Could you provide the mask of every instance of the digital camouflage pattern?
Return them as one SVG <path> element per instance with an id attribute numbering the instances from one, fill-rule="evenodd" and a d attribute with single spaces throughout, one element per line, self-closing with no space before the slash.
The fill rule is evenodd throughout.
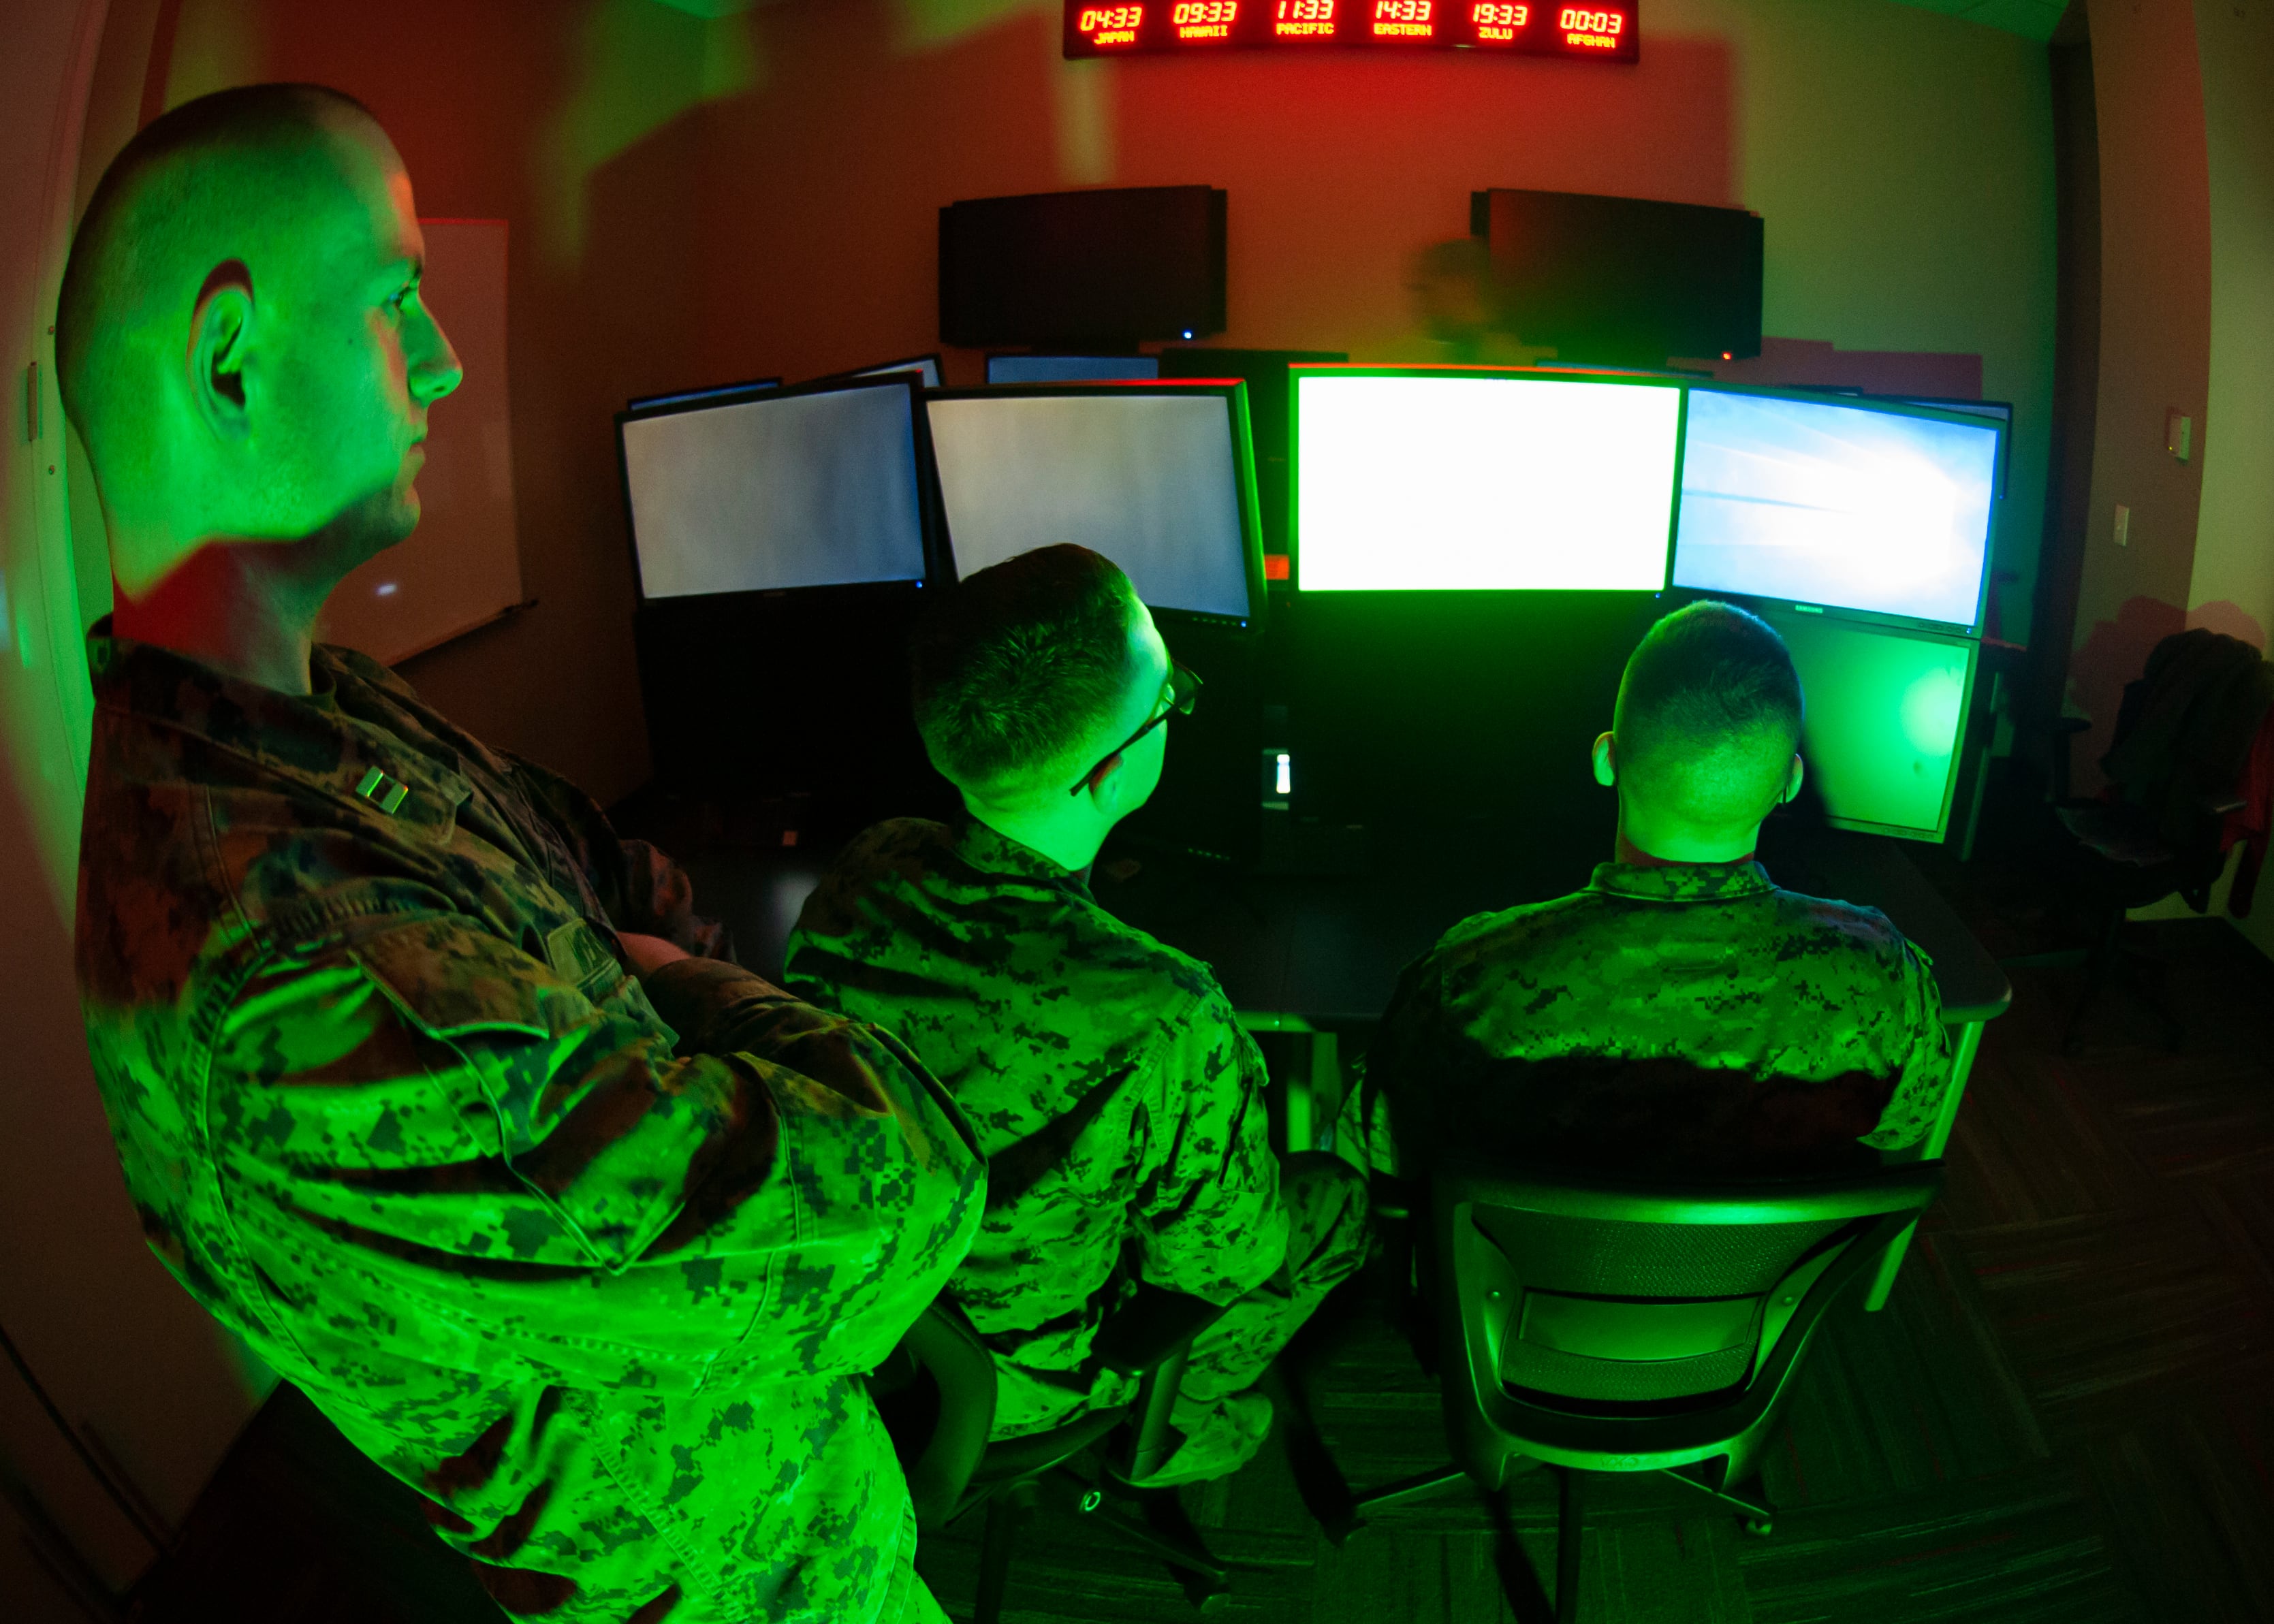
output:
<path id="1" fill-rule="evenodd" d="M 1624 1170 L 1712 1173 L 1827 1171 L 1876 1164 L 1869 1152 L 1911 1147 L 1928 1133 L 1948 1080 L 1948 1053 L 1928 959 L 1877 910 L 1780 891 L 1756 861 L 1717 864 L 1600 864 L 1582 892 L 1464 921 L 1407 970 L 1368 1056 L 1368 1078 L 1389 1100 L 1401 1147 L 1425 1162 L 1432 1147 Z"/>
<path id="2" fill-rule="evenodd" d="M 569 1624 L 887 1621 L 940 1616 L 911 1572 L 914 1521 L 895 1459 L 861 1381 L 946 1280 L 978 1222 L 984 1182 L 968 1122 L 894 1038 L 800 1004 L 730 963 L 696 958 L 633 980 L 613 929 L 664 935 L 698 952 L 721 943 L 691 912 L 685 876 L 647 846 L 621 841 L 572 786 L 454 729 L 381 667 L 344 650 L 318 649 L 308 699 L 237 681 L 163 650 L 96 635 L 89 643 L 98 705 L 82 846 L 77 952 L 94 1067 L 150 1245 L 197 1298 L 317 1402 L 359 1448 L 425 1495 L 433 1520 L 508 1609 Z"/>
<path id="3" fill-rule="evenodd" d="M 1139 1279 L 1234 1308 L 1198 1342 L 1174 1420 L 1189 1440 L 1164 1481 L 1231 1470 L 1260 1442 L 1269 1412 L 1246 1388 L 1317 1301 L 1362 1256 L 1364 1213 L 1356 1184 L 1338 1163 L 1283 1180 L 1268 1138 L 1262 1056 L 1206 966 L 1114 918 L 1092 898 L 1085 877 L 980 824 L 899 820 L 872 827 L 848 847 L 807 902 L 788 948 L 786 979 L 793 990 L 900 1034 L 972 1118 L 990 1165 L 986 1217 L 950 1289 L 997 1354 L 998 1437 L 1038 1431 L 1133 1395 L 1133 1381 L 1083 1368 L 1099 1322 Z"/>

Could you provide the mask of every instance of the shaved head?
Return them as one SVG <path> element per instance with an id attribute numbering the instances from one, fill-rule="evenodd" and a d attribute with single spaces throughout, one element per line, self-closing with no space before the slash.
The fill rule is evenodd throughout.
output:
<path id="1" fill-rule="evenodd" d="M 1803 695 L 1797 673 L 1781 638 L 1759 618 L 1726 603 L 1702 600 L 1658 620 L 1632 653 L 1622 682 L 1614 724 L 1621 783 L 1629 794 L 1649 801 L 1661 816 L 1690 828 L 1711 830 L 1755 826 L 1785 794 L 1803 721 Z"/>
<path id="2" fill-rule="evenodd" d="M 446 339 L 416 297 L 424 247 L 402 162 L 371 114 L 350 97 L 314 86 L 267 85 L 222 92 L 177 107 L 138 133 L 107 169 L 74 237 L 57 311 L 57 366 L 65 407 L 89 451 L 110 533 L 115 575 L 130 596 L 153 586 L 207 541 L 296 541 L 343 526 L 367 553 L 407 536 L 418 515 L 415 478 L 428 404 L 454 387 L 460 373 Z"/>

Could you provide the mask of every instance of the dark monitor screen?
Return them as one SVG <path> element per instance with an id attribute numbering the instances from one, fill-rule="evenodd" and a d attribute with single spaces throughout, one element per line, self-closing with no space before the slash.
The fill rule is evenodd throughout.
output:
<path id="1" fill-rule="evenodd" d="M 944 386 L 939 357 L 934 353 L 855 369 L 843 375 L 848 377 L 870 377 L 904 371 L 921 372 L 924 388 L 935 389 Z"/>
<path id="2" fill-rule="evenodd" d="M 1300 590 L 1555 590 L 1656 591 L 1664 588 L 1683 395 L 1678 384 L 1638 378 L 1567 377 L 1463 369 L 1299 367 L 1295 370 L 1293 505 L 1298 580 Z"/>
<path id="3" fill-rule="evenodd" d="M 1676 586 L 1972 627 L 1978 616 L 1990 543 L 2001 427 L 1995 423 L 1824 398 L 1692 388 L 1687 410 L 1673 576 Z"/>
<path id="4" fill-rule="evenodd" d="M 1943 839 L 1948 825 L 1979 646 L 1972 640 L 1788 611 L 1768 610 L 1765 616 L 1784 637 L 1802 679 L 1806 708 L 1802 750 L 1810 780 L 1834 827 L 1931 841 Z"/>
<path id="5" fill-rule="evenodd" d="M 990 354 L 987 358 L 987 382 L 990 385 L 1155 380 L 1160 375 L 1160 363 L 1156 357 L 1017 354 Z"/>
<path id="6" fill-rule="evenodd" d="M 1060 349 L 1134 347 L 1140 341 L 1207 337 L 1225 327 L 1226 193 L 1203 185 L 1098 189 L 960 201 L 939 212 L 939 308 L 941 337 L 948 344 L 977 348 L 1024 345 Z"/>
<path id="7" fill-rule="evenodd" d="M 618 417 L 621 456 L 642 593 L 648 599 L 792 588 L 922 580 L 927 558 L 916 435 L 919 394 L 905 378 L 866 383 L 814 385 Z"/>
<path id="8" fill-rule="evenodd" d="M 926 407 L 952 553 L 960 577 L 1037 547 L 1068 541 L 1089 546 L 1120 565 L 1148 606 L 1241 623 L 1254 619 L 1261 592 L 1261 548 L 1255 522 L 1244 387 L 1160 384 L 947 391 L 927 398 Z"/>
<path id="9" fill-rule="evenodd" d="M 719 399 L 779 387 L 783 380 L 776 377 L 633 398 L 627 402 L 627 411 L 642 412 L 697 402 Z"/>

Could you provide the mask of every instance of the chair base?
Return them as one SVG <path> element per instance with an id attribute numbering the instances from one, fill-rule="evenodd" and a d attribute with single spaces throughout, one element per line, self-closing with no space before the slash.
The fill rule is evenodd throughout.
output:
<path id="1" fill-rule="evenodd" d="M 1556 1624 L 1577 1624 L 1583 1550 L 1585 1479 L 1600 1474 L 1559 1466 L 1556 1572 L 1553 1605 Z M 1502 1528 L 1501 1576 L 1505 1597 L 1517 1619 L 1539 1617 L 1545 1597 L 1505 1515 L 1502 1501 L 1492 1500 Z M 1689 1468 L 1662 1469 L 1662 1473 L 1737 1514 L 1741 1527 L 1751 1535 L 1766 1536 L 1773 1532 L 1774 1511 L 1766 1500 L 1712 1485 Z M 1467 1478 L 1465 1470 L 1450 1467 L 1390 1483 L 1367 1493 L 1352 1497 L 1351 1505 L 1361 1515 L 1404 1501 L 1424 1498 Z"/>
<path id="2" fill-rule="evenodd" d="M 1174 1489 L 1133 1490 L 1111 1488 L 1060 1463 L 1036 1476 L 1011 1482 L 988 1498 L 973 1624 L 999 1624 L 1017 1541 L 1043 1495 L 1112 1532 L 1120 1541 L 1163 1561 L 1179 1583 L 1188 1602 L 1203 1616 L 1216 1614 L 1229 1604 L 1231 1590 L 1231 1568 L 1210 1552 L 1198 1530 L 1190 1522 Z"/>

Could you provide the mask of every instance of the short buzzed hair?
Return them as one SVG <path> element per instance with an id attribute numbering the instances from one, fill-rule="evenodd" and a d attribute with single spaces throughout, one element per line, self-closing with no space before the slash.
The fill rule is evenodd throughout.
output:
<path id="1" fill-rule="evenodd" d="M 1039 777 L 1065 764 L 1112 718 L 1125 699 L 1136 666 L 1129 635 L 1138 601 L 1125 573 L 1111 560 L 1087 547 L 1065 543 L 1030 551 L 975 573 L 928 608 L 912 643 L 912 701 L 916 722 L 933 764 L 953 783 L 988 800 L 1031 792 Z M 1066 771 L 1068 784 L 1081 769 L 1077 763 Z"/>
<path id="2" fill-rule="evenodd" d="M 1630 657 L 1621 685 L 1614 728 L 1623 770 L 1657 778 L 1737 756 L 1759 760 L 1765 773 L 1772 765 L 1779 780 L 1801 737 L 1804 701 L 1797 671 L 1781 635 L 1760 618 L 1727 603 L 1707 599 L 1689 605 L 1662 618 L 1646 633 Z"/>
<path id="3" fill-rule="evenodd" d="M 156 222 L 142 219 L 150 182 L 184 160 L 207 154 L 272 153 L 352 120 L 380 127 L 364 104 L 341 92 L 312 84 L 277 83 L 232 88 L 196 98 L 169 111 L 139 132 L 109 164 L 75 231 L 58 297 L 55 342 L 58 382 L 75 418 L 91 408 L 89 371 L 107 332 L 117 327 L 117 304 L 137 289 L 138 260 L 148 246 L 144 238 Z M 228 197 L 211 199 L 216 207 L 252 209 L 258 199 Z"/>

